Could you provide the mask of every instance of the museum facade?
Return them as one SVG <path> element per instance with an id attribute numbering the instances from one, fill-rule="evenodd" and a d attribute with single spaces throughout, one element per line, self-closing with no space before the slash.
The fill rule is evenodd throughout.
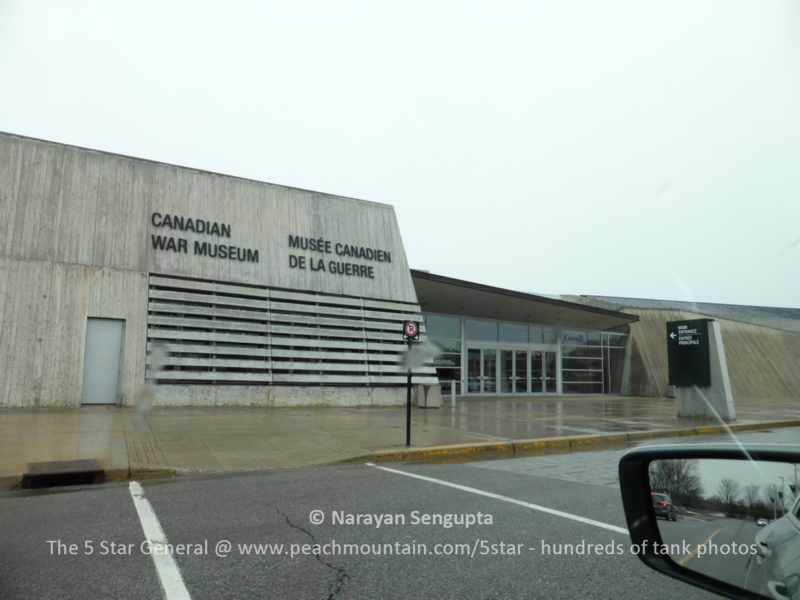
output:
<path id="1" fill-rule="evenodd" d="M 0 314 L 0 360 L 4 373 L 0 387 L 0 406 L 51 407 L 87 404 L 133 405 L 140 401 L 163 405 L 385 405 L 403 402 L 406 374 L 398 362 L 406 347 L 400 331 L 403 320 L 420 321 L 422 334 L 440 347 L 439 357 L 413 372 L 413 382 L 464 395 L 622 393 L 630 361 L 626 332 L 637 317 L 624 312 L 512 291 L 409 269 L 394 209 L 389 205 L 309 191 L 3 133 L 0 137 Z"/>

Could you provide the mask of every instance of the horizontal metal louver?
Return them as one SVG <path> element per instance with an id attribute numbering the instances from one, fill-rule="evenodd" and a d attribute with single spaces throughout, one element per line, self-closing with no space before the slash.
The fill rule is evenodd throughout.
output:
<path id="1" fill-rule="evenodd" d="M 148 286 L 147 379 L 161 383 L 206 384 L 361 386 L 398 386 L 406 383 L 406 372 L 397 364 L 405 346 L 401 333 L 401 322 L 408 319 L 423 322 L 418 305 L 308 292 L 288 291 L 260 286 L 225 283 L 150 273 Z M 439 383 L 432 365 L 414 371 L 413 383 Z"/>

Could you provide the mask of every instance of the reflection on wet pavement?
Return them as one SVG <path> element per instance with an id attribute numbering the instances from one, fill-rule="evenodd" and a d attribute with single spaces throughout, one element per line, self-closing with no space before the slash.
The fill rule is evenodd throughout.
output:
<path id="1" fill-rule="evenodd" d="M 442 410 L 423 412 L 425 423 L 444 425 L 464 431 L 490 435 L 504 439 L 518 439 L 567 435 L 611 433 L 689 427 L 711 422 L 706 419 L 677 418 L 674 400 L 662 398 L 653 398 L 594 396 L 564 396 L 560 397 L 525 397 L 521 398 L 495 397 L 458 399 L 453 407 L 446 399 Z M 756 405 L 751 407 L 746 405 L 737 407 L 740 421 L 789 418 L 800 418 L 800 411 L 791 405 L 779 404 L 770 406 Z"/>
<path id="2" fill-rule="evenodd" d="M 618 466 L 620 458 L 628 449 L 624 447 L 569 454 L 556 454 L 540 456 L 518 457 L 511 459 L 496 459 L 469 463 L 471 467 L 496 470 L 540 477 L 545 477 L 589 485 L 597 485 L 619 487 Z M 797 444 L 800 439 L 800 428 L 787 428 L 761 432 L 739 432 L 734 434 L 737 440 L 745 444 Z M 714 435 L 693 437 L 690 443 L 724 443 L 733 441 L 728 433 Z M 684 438 L 661 438 L 653 440 L 644 440 L 631 446 L 659 444 L 684 443 L 688 440 Z"/>
<path id="3" fill-rule="evenodd" d="M 288 467 L 333 462 L 404 444 L 405 411 L 403 407 L 336 408 L 192 407 L 155 408 L 145 415 L 129 407 L 88 406 L 68 409 L 0 409 L 0 478 L 21 474 L 29 462 L 94 458 L 107 469 L 166 468 L 192 472 L 230 471 Z M 676 418 L 675 401 L 662 398 L 593 396 L 460 397 L 453 405 L 447 397 L 440 409 L 413 409 L 412 443 L 415 447 L 668 429 L 696 426 L 710 421 Z M 740 402 L 736 405 L 740 423 L 800 417 L 797 405 Z"/>

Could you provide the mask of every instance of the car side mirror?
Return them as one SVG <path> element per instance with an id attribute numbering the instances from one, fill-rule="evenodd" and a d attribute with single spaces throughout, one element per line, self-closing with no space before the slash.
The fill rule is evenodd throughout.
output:
<path id="1" fill-rule="evenodd" d="M 800 600 L 800 499 L 796 494 L 800 460 L 800 451 L 787 446 L 681 445 L 636 448 L 625 454 L 619 462 L 619 477 L 623 503 L 632 544 L 641 560 L 651 568 L 693 585 L 734 599 L 765 598 L 776 600 Z"/>

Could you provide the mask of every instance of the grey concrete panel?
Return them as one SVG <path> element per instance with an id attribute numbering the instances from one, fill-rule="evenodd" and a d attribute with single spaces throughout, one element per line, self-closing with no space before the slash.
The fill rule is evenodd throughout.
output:
<path id="1" fill-rule="evenodd" d="M 161 405 L 180 406 L 230 406 L 234 405 L 247 406 L 279 407 L 304 406 L 383 406 L 400 405 L 405 402 L 405 389 L 401 387 L 391 388 L 349 387 L 265 386 L 164 385 L 155 387 L 154 394 L 156 403 Z"/>
<path id="2" fill-rule="evenodd" d="M 10 192 L 3 194 L 3 213 L 10 217 L 0 223 L 1 251 L 8 256 L 195 277 L 223 282 L 241 282 L 416 304 L 416 297 L 393 207 L 387 205 L 253 181 L 0 133 L 0 184 Z M 289 234 L 389 252 L 391 262 L 368 261 L 330 253 L 297 250 L 289 248 Z M 374 279 L 289 267 L 289 254 L 373 266 Z M 154 226 L 152 214 L 184 216 L 230 226 L 230 237 L 194 233 Z M 259 251 L 259 262 L 242 262 L 193 254 L 194 242 L 232 245 Z M 152 234 L 186 239 L 187 253 L 153 249 Z"/>
<path id="3" fill-rule="evenodd" d="M 4 377 L 0 379 L 0 406 L 42 407 L 71 406 L 79 404 L 82 393 L 83 362 L 87 317 L 122 319 L 126 322 L 120 379 L 120 395 L 122 403 L 130 403 L 135 395 L 137 385 L 144 380 L 146 295 L 146 279 L 144 274 L 74 265 L 0 258 L 0 331 L 0 363 L 4 368 Z"/>
<path id="4" fill-rule="evenodd" d="M 796 401 L 800 393 L 800 338 L 798 334 L 747 323 L 718 319 L 719 326 L 724 343 L 732 394 L 738 406 L 782 400 Z M 632 344 L 631 393 L 639 395 L 666 395 L 667 389 L 666 322 L 703 317 L 703 313 L 693 313 L 664 310 L 636 309 L 641 320 L 630 327 Z"/>
<path id="5" fill-rule="evenodd" d="M 391 362 L 404 348 L 400 338 L 401 320 L 422 320 L 393 208 L 386 205 L 275 185 L 0 133 L 0 275 L 0 363 L 6 371 L 0 386 L 0 406 L 74 406 L 80 402 L 87 317 L 124 319 L 125 332 L 120 379 L 120 402 L 129 404 L 154 395 L 145 378 L 146 352 L 165 345 L 168 351 L 200 355 L 178 361 L 182 366 L 237 369 L 253 364 L 268 364 L 272 353 L 299 366 L 311 359 L 321 379 L 312 382 L 303 374 L 287 374 L 287 383 L 345 383 L 323 372 L 340 370 L 333 361 L 351 360 L 363 368 L 356 385 L 401 384 L 389 364 L 370 368 L 369 361 Z M 155 394 L 158 403 L 208 402 L 223 396 L 231 402 L 244 387 L 255 390 L 241 395 L 241 403 L 262 403 L 266 386 L 230 386 L 230 391 L 210 393 L 203 384 L 190 394 L 178 383 L 175 392 Z M 383 261 L 289 248 L 289 234 L 388 252 L 392 260 Z M 289 267 L 289 255 L 367 265 L 373 270 L 374 278 Z M 258 251 L 258 263 L 195 255 L 195 242 L 236 246 Z M 154 212 L 222 224 L 217 232 L 200 233 L 158 226 Z M 199 372 L 198 380 L 252 377 L 256 383 L 266 383 L 263 373 Z M 186 241 L 174 251 L 154 248 L 153 234 Z M 355 401 L 364 404 L 395 402 L 391 392 L 377 393 Z M 331 396 L 315 392 L 314 397 L 341 403 L 347 394 L 338 388 Z M 292 392 L 281 392 L 287 405 L 305 403 Z M 158 372 L 178 380 L 189 372 Z M 435 379 L 435 369 L 425 368 L 419 376 Z"/>

